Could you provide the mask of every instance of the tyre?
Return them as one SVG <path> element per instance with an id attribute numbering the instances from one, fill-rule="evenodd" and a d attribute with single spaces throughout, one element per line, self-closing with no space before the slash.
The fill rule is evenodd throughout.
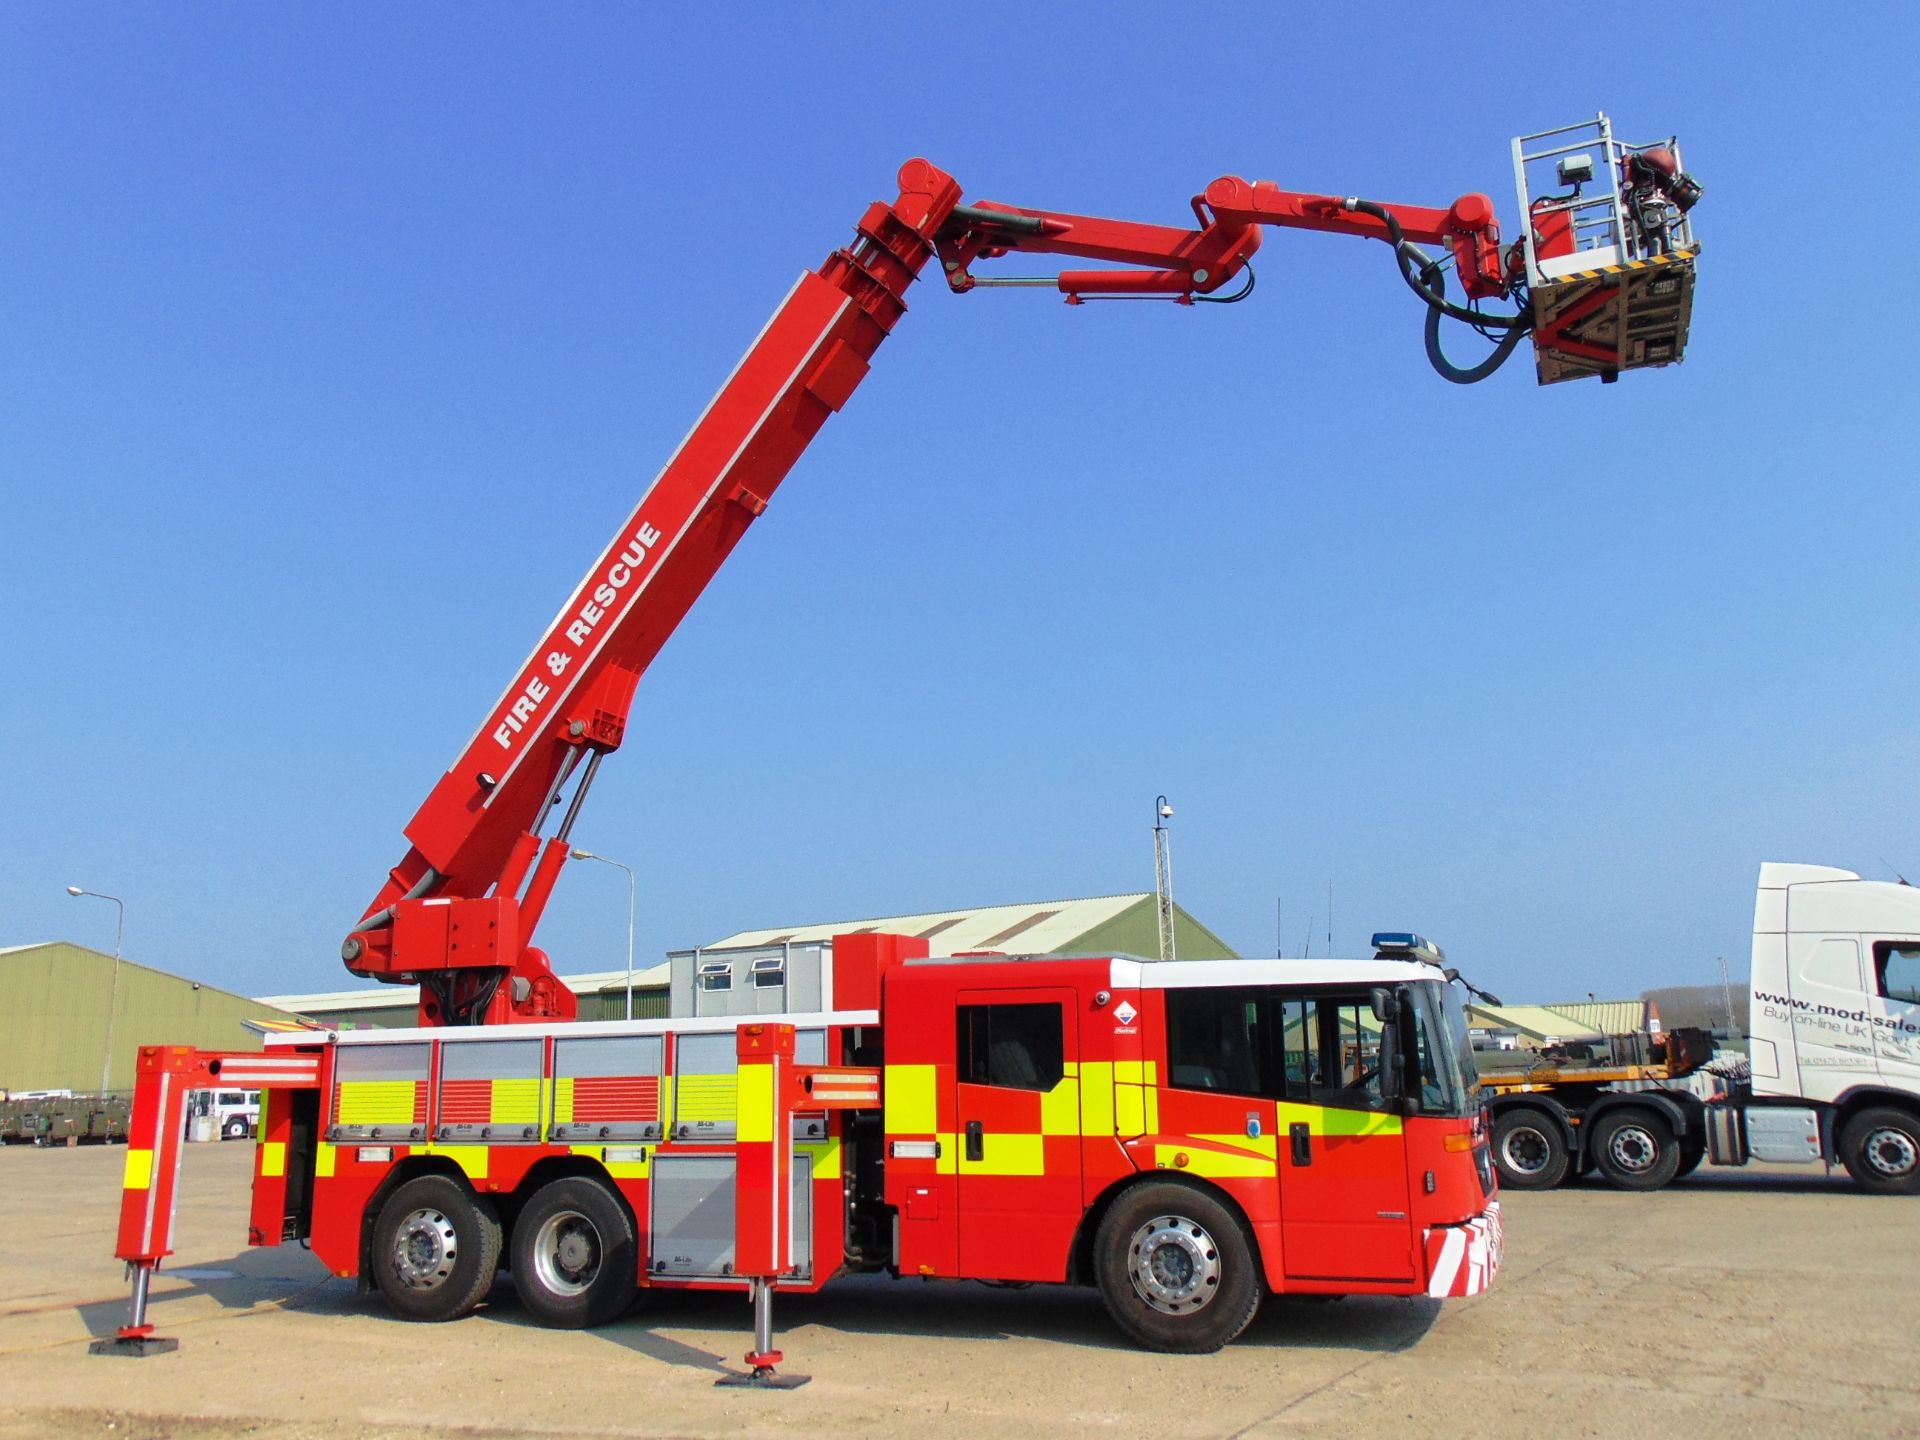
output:
<path id="1" fill-rule="evenodd" d="M 1704 1140 L 1689 1140 L 1680 1142 L 1680 1156 L 1675 1175 L 1676 1180 L 1692 1174 L 1703 1162 L 1707 1154 L 1707 1146 Z"/>
<path id="2" fill-rule="evenodd" d="M 1856 1184 L 1869 1192 L 1885 1194 L 1920 1194 L 1920 1121 L 1905 1111 L 1883 1107 L 1865 1110 L 1852 1117 L 1843 1128 L 1840 1143 L 1840 1158 Z"/>
<path id="3" fill-rule="evenodd" d="M 1561 1128 L 1551 1116 L 1536 1108 L 1526 1107 L 1505 1111 L 1495 1120 L 1493 1153 L 1503 1187 L 1521 1190 L 1541 1190 L 1554 1188 L 1564 1182 L 1570 1166 L 1570 1156 Z"/>
<path id="4" fill-rule="evenodd" d="M 1263 1288 L 1249 1242 L 1237 1216 L 1212 1196 L 1187 1185 L 1149 1181 L 1120 1194 L 1102 1220 L 1095 1239 L 1097 1282 L 1107 1310 L 1121 1330 L 1143 1347 L 1163 1352 L 1200 1353 L 1214 1352 L 1243 1332 L 1258 1310 Z"/>
<path id="5" fill-rule="evenodd" d="M 223 1128 L 222 1135 L 223 1139 L 246 1139 L 248 1132 L 248 1125 L 244 1119 L 236 1117 L 227 1121 Z"/>
<path id="6" fill-rule="evenodd" d="M 1616 1188 L 1639 1191 L 1659 1189 L 1672 1181 L 1681 1162 L 1680 1148 L 1667 1121 L 1652 1110 L 1624 1108 L 1605 1113 L 1595 1124 L 1592 1140 L 1594 1163 L 1601 1175 Z"/>
<path id="7" fill-rule="evenodd" d="M 491 1202 L 471 1194 L 462 1183 L 442 1175 L 426 1175 L 402 1183 L 383 1204 L 374 1227 L 372 1258 L 373 1278 L 393 1311 L 403 1319 L 433 1322 L 451 1320 L 471 1312 L 486 1295 L 495 1278 L 501 1244 L 501 1227 Z"/>
<path id="8" fill-rule="evenodd" d="M 511 1267 L 516 1291 L 527 1310 L 544 1325 L 559 1328 L 590 1328 L 616 1319 L 632 1305 L 637 1292 L 639 1251 L 633 1223 L 617 1197 L 603 1183 L 590 1178 L 576 1177 L 554 1181 L 539 1189 L 523 1208 L 514 1226 Z"/>

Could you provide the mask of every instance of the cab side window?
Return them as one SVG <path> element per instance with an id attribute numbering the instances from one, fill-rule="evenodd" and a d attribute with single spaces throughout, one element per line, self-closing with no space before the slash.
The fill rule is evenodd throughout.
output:
<path id="1" fill-rule="evenodd" d="M 1279 1099 L 1284 1093 L 1271 1061 L 1263 1017 L 1272 1011 L 1263 991 L 1249 987 L 1219 988 L 1177 988 L 1164 991 L 1167 1017 L 1168 1083 L 1171 1087 Z"/>
<path id="2" fill-rule="evenodd" d="M 1883 942 L 1874 944 L 1875 967 L 1879 994 L 1891 1000 L 1904 1003 L 1920 1003 L 1920 942 Z"/>
<path id="3" fill-rule="evenodd" d="M 1363 995 L 1328 995 L 1287 1000 L 1282 1004 L 1284 1064 L 1288 1097 L 1309 1103 L 1348 1109 L 1386 1110 L 1381 1081 L 1380 1025 L 1372 1017 L 1370 999 Z"/>
<path id="4" fill-rule="evenodd" d="M 957 1007 L 957 1075 L 960 1082 L 1021 1090 L 1050 1091 L 1064 1076 L 1064 1015 L 1061 1003 L 970 1004 Z"/>

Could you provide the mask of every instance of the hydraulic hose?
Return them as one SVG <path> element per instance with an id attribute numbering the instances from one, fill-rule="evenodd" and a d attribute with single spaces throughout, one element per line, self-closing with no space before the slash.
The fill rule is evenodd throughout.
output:
<path id="1" fill-rule="evenodd" d="M 1346 208 L 1380 219 L 1387 229 L 1398 267 L 1405 281 L 1427 306 L 1424 334 L 1426 353 L 1434 370 L 1450 382 L 1467 386 L 1485 379 L 1499 369 L 1534 326 L 1533 315 L 1525 312 L 1508 316 L 1490 315 L 1455 304 L 1445 299 L 1445 280 L 1439 264 L 1406 239 L 1396 217 L 1383 206 L 1349 197 Z M 1489 355 L 1472 367 L 1458 367 L 1445 355 L 1440 338 L 1440 321 L 1444 315 L 1481 328 L 1497 328 L 1506 332 Z"/>
<path id="2" fill-rule="evenodd" d="M 1345 200 L 1346 208 L 1378 218 L 1387 228 L 1398 265 L 1407 283 L 1425 302 L 1452 317 L 1477 326 L 1505 329 L 1530 329 L 1533 323 L 1531 315 L 1523 313 L 1509 316 L 1489 315 L 1445 301 L 1443 290 L 1437 292 L 1426 283 L 1427 276 L 1437 277 L 1438 271 L 1430 260 L 1423 266 L 1421 277 L 1415 277 L 1411 252 L 1420 253 L 1405 240 L 1404 233 L 1396 217 L 1384 207 L 1372 202 L 1350 197 Z"/>

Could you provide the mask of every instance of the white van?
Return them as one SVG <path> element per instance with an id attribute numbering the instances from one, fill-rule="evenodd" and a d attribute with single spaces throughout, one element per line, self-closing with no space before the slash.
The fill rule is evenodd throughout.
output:
<path id="1" fill-rule="evenodd" d="M 196 1117 L 209 1116 L 213 1118 L 213 1128 L 221 1139 L 244 1139 L 256 1134 L 259 1121 L 260 1093 L 256 1090 L 221 1089 L 194 1091 L 189 1098 L 187 1106 L 187 1133 L 192 1134 L 192 1122 Z"/>

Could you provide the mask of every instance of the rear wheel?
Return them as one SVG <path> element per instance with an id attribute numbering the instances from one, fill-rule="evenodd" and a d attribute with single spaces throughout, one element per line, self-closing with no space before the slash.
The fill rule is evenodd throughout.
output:
<path id="1" fill-rule="evenodd" d="M 418 1321 L 445 1321 L 468 1314 L 485 1296 L 495 1277 L 502 1238 L 499 1220 L 490 1202 L 469 1193 L 461 1183 L 440 1174 L 410 1179 L 395 1190 L 382 1207 L 375 1224 L 372 1252 L 373 1278 L 390 1306 L 401 1318 Z"/>
<path id="2" fill-rule="evenodd" d="M 1150 1349 L 1180 1353 L 1214 1352 L 1243 1332 L 1258 1310 L 1262 1291 L 1251 1248 L 1237 1217 L 1214 1197 L 1186 1185 L 1149 1181 L 1121 1194 L 1101 1222 L 1095 1241 L 1097 1278 L 1102 1297 L 1116 1324 L 1138 1343 Z"/>
<path id="3" fill-rule="evenodd" d="M 1885 1194 L 1920 1194 L 1920 1122 L 1904 1111 L 1888 1108 L 1875 1108 L 1860 1112 L 1847 1122 L 1841 1134 L 1840 1158 L 1857 1185 L 1867 1191 Z"/>
<path id="4" fill-rule="evenodd" d="M 1630 1190 L 1654 1190 L 1672 1182 L 1681 1162 L 1680 1148 L 1667 1121 L 1649 1109 L 1627 1108 L 1606 1113 L 1597 1123 L 1592 1141 L 1595 1165 L 1605 1179 L 1618 1188 Z"/>
<path id="5" fill-rule="evenodd" d="M 1504 1113 L 1495 1120 L 1494 1156 L 1503 1186 L 1519 1190 L 1540 1190 L 1554 1188 L 1563 1182 L 1569 1169 L 1569 1152 L 1559 1126 L 1551 1116 L 1536 1108 L 1518 1108 Z"/>
<path id="6" fill-rule="evenodd" d="M 541 1188 L 524 1207 L 515 1224 L 511 1264 L 515 1287 L 524 1306 L 545 1325 L 561 1328 L 581 1328 L 601 1325 L 619 1317 L 632 1303 L 637 1293 L 638 1249 L 633 1224 L 617 1198 L 603 1184 L 591 1178 L 577 1177 L 555 1181 Z"/>

